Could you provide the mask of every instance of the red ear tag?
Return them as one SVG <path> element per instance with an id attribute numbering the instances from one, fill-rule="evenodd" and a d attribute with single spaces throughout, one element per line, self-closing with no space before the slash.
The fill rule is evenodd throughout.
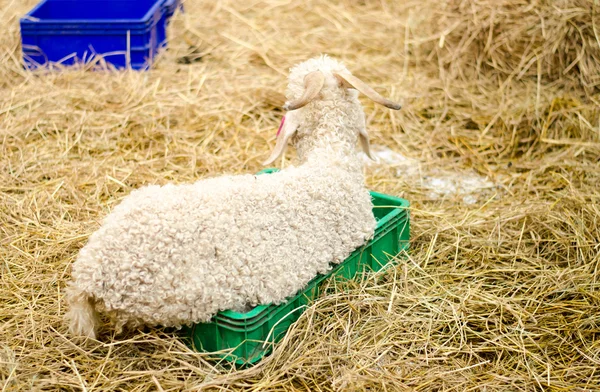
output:
<path id="1" fill-rule="evenodd" d="M 283 117 L 278 130 L 276 136 L 277 137 L 278 137 L 283 127 L 285 120 L 285 116 Z"/>

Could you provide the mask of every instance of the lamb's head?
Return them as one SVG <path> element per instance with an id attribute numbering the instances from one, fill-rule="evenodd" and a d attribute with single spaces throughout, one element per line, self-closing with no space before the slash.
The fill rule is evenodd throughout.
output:
<path id="1" fill-rule="evenodd" d="M 352 75 L 346 67 L 340 62 L 327 56 L 320 56 L 298 64 L 291 69 L 288 80 L 287 99 L 284 108 L 287 112 L 278 131 L 276 145 L 271 155 L 263 164 L 268 165 L 281 155 L 290 141 L 295 140 L 297 148 L 301 144 L 314 144 L 315 140 L 309 140 L 324 137 L 318 133 L 327 130 L 338 133 L 337 137 L 342 137 L 352 144 L 359 138 L 364 152 L 370 157 L 369 139 L 364 122 L 364 114 L 358 98 L 358 92 L 362 93 L 374 102 L 398 111 L 402 106 L 383 97 L 358 78 Z"/>

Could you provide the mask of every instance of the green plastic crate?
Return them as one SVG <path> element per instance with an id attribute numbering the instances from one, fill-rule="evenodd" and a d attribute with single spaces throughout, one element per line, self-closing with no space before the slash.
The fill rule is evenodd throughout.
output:
<path id="1" fill-rule="evenodd" d="M 378 222 L 373 239 L 355 251 L 343 262 L 334 267 L 328 274 L 317 276 L 301 291 L 284 303 L 277 305 L 260 305 L 245 313 L 240 313 L 228 310 L 219 312 L 210 322 L 197 324 L 185 329 L 190 344 L 195 350 L 213 353 L 216 360 L 221 360 L 243 366 L 255 364 L 272 350 L 273 344 L 281 340 L 289 328 L 300 316 L 309 304 L 319 296 L 322 283 L 331 277 L 351 279 L 366 270 L 378 271 L 387 265 L 403 250 L 408 250 L 410 233 L 409 202 L 403 199 L 374 192 L 370 192 L 374 206 L 373 212 Z M 278 169 L 266 169 L 257 174 L 272 173 Z"/>

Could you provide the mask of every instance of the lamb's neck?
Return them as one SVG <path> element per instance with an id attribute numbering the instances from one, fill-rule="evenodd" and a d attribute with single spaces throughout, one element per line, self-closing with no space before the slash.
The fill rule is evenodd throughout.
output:
<path id="1" fill-rule="evenodd" d="M 321 166 L 329 166 L 348 171 L 363 176 L 363 169 L 364 165 L 362 156 L 357 150 L 356 146 L 352 145 L 346 141 L 338 140 L 330 134 L 328 137 L 323 139 L 314 141 L 310 146 L 305 146 L 306 148 L 299 151 L 299 158 L 302 163 L 312 166 L 316 165 Z"/>

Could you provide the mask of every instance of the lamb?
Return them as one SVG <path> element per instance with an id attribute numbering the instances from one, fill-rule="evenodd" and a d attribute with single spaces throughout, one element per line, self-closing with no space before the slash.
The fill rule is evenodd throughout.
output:
<path id="1" fill-rule="evenodd" d="M 268 165 L 280 157 L 289 142 L 296 147 L 300 164 L 269 175 L 239 175 L 210 178 L 183 185 L 146 186 L 132 192 L 107 216 L 99 229 L 92 234 L 72 267 L 72 280 L 67 288 L 68 311 L 66 315 L 72 335 L 96 338 L 99 313 L 107 313 L 119 334 L 124 327 L 155 326 L 177 327 L 210 320 L 218 311 L 270 303 L 278 304 L 301 289 L 319 273 L 326 273 L 333 263 L 340 263 L 374 234 L 375 222 L 370 194 L 365 185 L 362 160 L 356 145 L 359 139 L 364 152 L 370 156 L 364 113 L 358 98 L 359 91 L 375 102 L 395 110 L 401 109 L 399 105 L 384 98 L 349 72 L 343 64 L 327 56 L 319 56 L 291 68 L 288 82 L 286 112 L 273 152 L 264 164 Z"/>

